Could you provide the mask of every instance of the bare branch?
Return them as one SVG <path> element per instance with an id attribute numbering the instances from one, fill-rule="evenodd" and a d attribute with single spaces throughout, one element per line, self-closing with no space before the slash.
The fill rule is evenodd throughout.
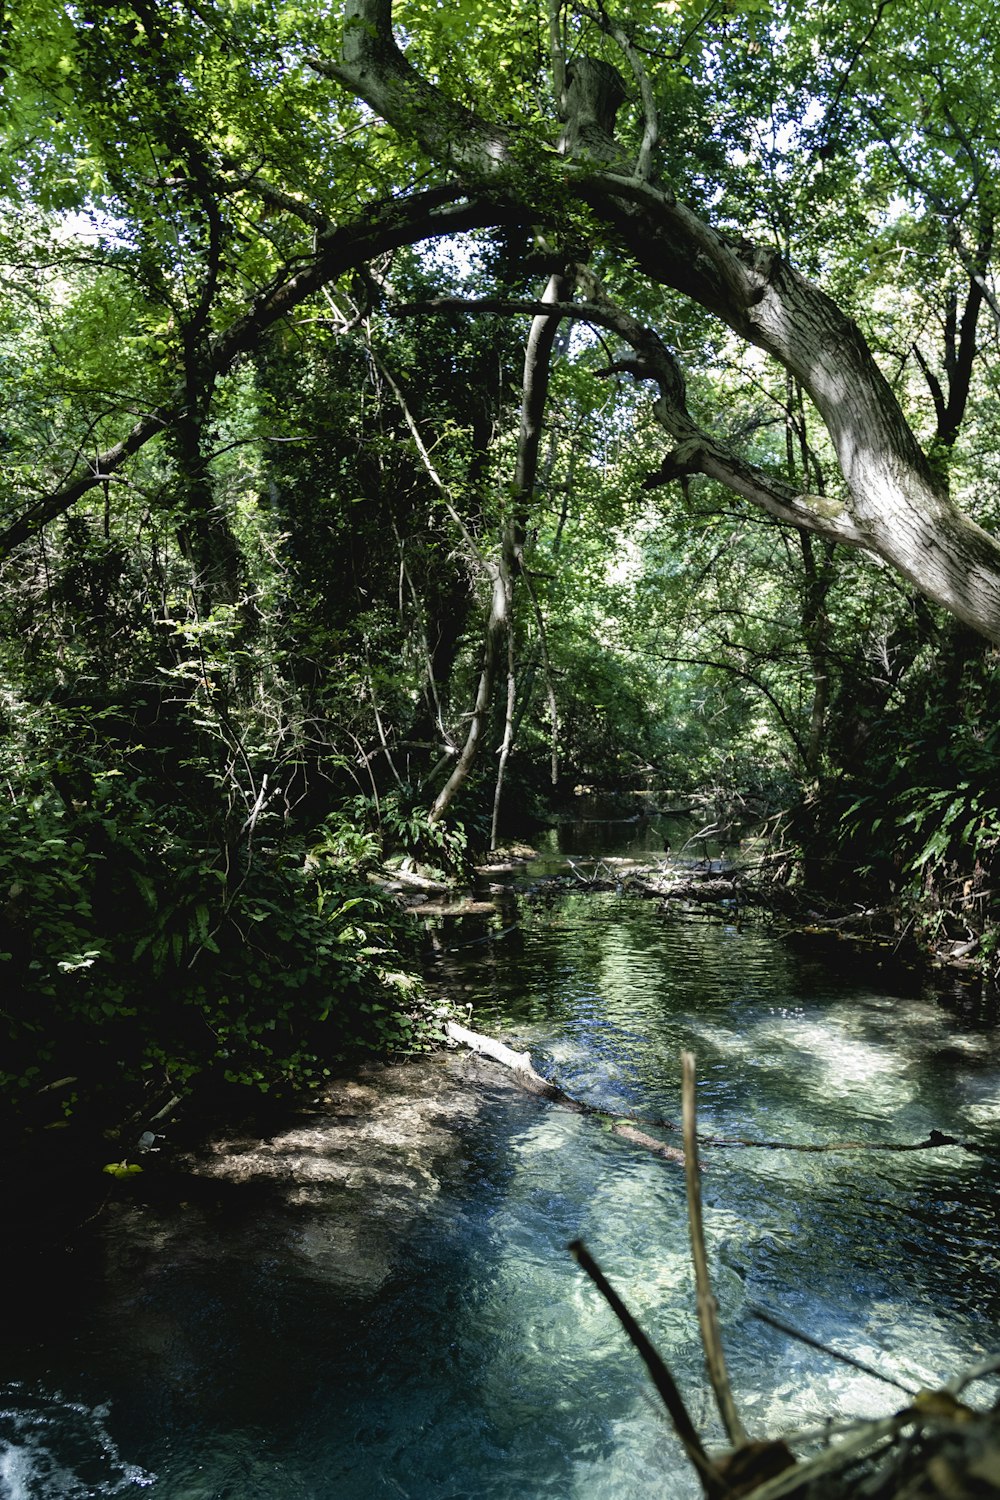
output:
<path id="1" fill-rule="evenodd" d="M 709 1378 L 729 1441 L 734 1448 L 745 1446 L 748 1438 L 737 1410 L 729 1381 L 718 1322 L 718 1305 L 711 1289 L 704 1238 L 699 1176 L 700 1172 L 696 1123 L 695 1057 L 685 1050 L 682 1054 L 682 1092 L 683 1126 L 689 1226 L 696 1283 L 698 1317 Z"/>
<path id="2" fill-rule="evenodd" d="M 452 502 L 449 488 L 436 468 L 402 389 L 385 363 L 375 352 L 370 340 L 366 338 L 368 352 L 379 374 L 393 392 L 424 468 L 443 500 L 448 513 L 473 555 L 481 563 L 485 562 L 481 549 Z"/>
<path id="3" fill-rule="evenodd" d="M 692 1422 L 681 1394 L 667 1365 L 609 1282 L 582 1242 L 578 1239 L 569 1245 L 570 1252 L 603 1296 L 645 1364 L 689 1458 L 698 1473 L 707 1497 L 727 1494 L 727 1487 L 719 1472 L 710 1459 Z"/>
<path id="4" fill-rule="evenodd" d="M 870 541 L 835 498 L 800 492 L 779 477 L 770 474 L 738 456 L 721 441 L 698 426 L 687 410 L 683 376 L 677 361 L 657 335 L 605 296 L 595 278 L 590 279 L 590 300 L 549 304 L 524 300 L 440 298 L 402 305 L 391 310 L 397 316 L 456 311 L 492 313 L 530 313 L 537 317 L 569 317 L 617 332 L 632 347 L 638 357 L 614 362 L 605 373 L 628 373 L 639 379 L 655 381 L 661 390 L 653 410 L 660 424 L 678 444 L 664 459 L 658 471 L 645 482 L 648 489 L 697 472 L 715 479 L 779 521 L 814 531 L 830 540 L 857 547 L 867 547 Z"/>

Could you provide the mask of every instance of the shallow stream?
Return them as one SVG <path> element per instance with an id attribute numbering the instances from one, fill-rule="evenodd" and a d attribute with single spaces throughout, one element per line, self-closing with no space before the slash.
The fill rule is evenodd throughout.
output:
<path id="1" fill-rule="evenodd" d="M 522 1093 L 496 1065 L 458 1052 L 343 1082 L 328 1102 L 271 1135 L 220 1138 L 157 1188 L 153 1171 L 122 1187 L 37 1297 L 10 1287 L 0 1405 L 0 1498 L 66 1500 L 147 1493 L 158 1500 L 535 1500 L 630 1500 L 697 1493 L 638 1361 L 612 1317 L 565 1250 L 581 1236 L 666 1357 L 708 1442 L 720 1440 L 698 1344 L 681 1170 L 582 1117 Z M 905 1384 L 939 1383 L 1000 1345 L 1000 1038 L 975 1005 L 904 992 L 888 980 L 848 978 L 768 933 L 695 912 L 666 916 L 648 901 L 578 889 L 503 900 L 494 920 L 435 921 L 429 977 L 437 990 L 472 1006 L 472 1025 L 530 1050 L 535 1064 L 581 1100 L 646 1119 L 679 1117 L 679 1051 L 697 1053 L 702 1133 L 796 1143 L 918 1141 L 936 1129 L 990 1149 L 823 1153 L 739 1147 L 705 1149 L 704 1197 L 709 1253 L 735 1392 L 747 1426 L 759 1436 L 896 1410 L 906 1399 L 898 1389 L 783 1334 L 753 1316 L 757 1306 Z"/>

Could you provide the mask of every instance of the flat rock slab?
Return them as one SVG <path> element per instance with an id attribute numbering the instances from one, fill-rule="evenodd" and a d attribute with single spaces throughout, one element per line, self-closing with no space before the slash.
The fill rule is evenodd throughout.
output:
<path id="1" fill-rule="evenodd" d="M 229 1129 L 160 1169 L 151 1156 L 145 1173 L 123 1185 L 105 1212 L 102 1234 L 111 1270 L 134 1283 L 166 1264 L 217 1263 L 220 1257 L 243 1262 L 263 1256 L 278 1256 L 294 1274 L 319 1277 L 348 1290 L 371 1295 L 385 1281 L 404 1252 L 408 1231 L 432 1209 L 444 1184 L 458 1181 L 469 1168 L 466 1141 L 484 1110 L 509 1104 L 521 1111 L 537 1107 L 493 1064 L 466 1052 L 445 1052 L 394 1066 L 368 1065 L 355 1076 L 334 1081 L 310 1110 L 298 1110 L 269 1135 Z"/>

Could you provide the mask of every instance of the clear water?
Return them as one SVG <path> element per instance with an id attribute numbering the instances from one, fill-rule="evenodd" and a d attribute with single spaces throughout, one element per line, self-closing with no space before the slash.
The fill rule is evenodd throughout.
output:
<path id="1" fill-rule="evenodd" d="M 94 1225 L 93 1238 L 9 1327 L 0 1399 L 0 1497 L 27 1500 L 148 1494 L 156 1500 L 504 1500 L 684 1497 L 697 1493 L 635 1354 L 564 1248 L 581 1235 L 665 1355 L 708 1442 L 721 1438 L 701 1369 L 681 1172 L 580 1117 L 523 1094 L 487 1065 L 456 1055 L 369 1081 L 357 1098 L 389 1093 L 375 1125 L 343 1145 L 360 1105 L 347 1101 L 338 1120 L 295 1121 L 278 1141 L 229 1148 L 202 1166 L 203 1197 L 115 1208 Z M 473 1025 L 529 1048 L 537 1065 L 578 1096 L 607 1108 L 674 1120 L 679 1112 L 679 1051 L 697 1053 L 701 1131 L 797 1142 L 919 1140 L 936 1128 L 993 1150 L 824 1154 L 722 1147 L 705 1150 L 704 1200 L 710 1259 L 738 1404 L 756 1435 L 897 1410 L 903 1394 L 768 1327 L 751 1314 L 757 1305 L 906 1383 L 941 1382 L 1000 1344 L 997 1213 L 1000 1140 L 1000 1044 L 976 1009 L 839 977 L 827 961 L 800 956 L 776 938 L 694 914 L 670 918 L 636 898 L 571 892 L 529 903 L 485 926 L 438 923 L 432 983 L 474 1006 Z"/>

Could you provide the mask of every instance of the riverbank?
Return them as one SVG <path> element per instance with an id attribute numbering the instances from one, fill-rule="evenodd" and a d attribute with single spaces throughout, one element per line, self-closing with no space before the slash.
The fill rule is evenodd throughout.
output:
<path id="1" fill-rule="evenodd" d="M 901 942 L 887 930 L 888 913 L 813 906 L 807 892 L 769 877 L 768 865 L 739 865 L 723 858 L 646 858 L 616 855 L 569 856 L 539 851 L 523 843 L 504 848 L 477 869 L 474 884 L 463 887 L 414 872 L 384 871 L 378 881 L 415 919 L 458 924 L 471 933 L 474 952 L 517 932 L 518 907 L 550 904 L 564 893 L 620 895 L 656 903 L 665 918 L 682 921 L 695 916 L 738 930 L 750 926 L 777 935 L 803 958 L 860 976 L 885 974 L 912 994 L 926 987 L 978 1023 L 995 1024 L 998 1000 L 966 960 L 949 961 L 946 953 L 931 954 Z M 63 1244 L 131 1178 L 152 1172 L 170 1153 L 190 1148 L 217 1129 L 253 1115 L 262 1131 L 269 1121 L 326 1096 L 325 1086 L 269 1098 L 215 1079 L 177 1093 L 169 1082 L 108 1092 L 90 1106 L 78 1100 L 79 1080 L 68 1077 L 29 1096 L 0 1166 L 0 1191 L 18 1221 L 35 1227 L 37 1243 Z M 385 1064 L 358 1058 L 360 1067 L 379 1067 Z M 443 1018 L 437 1045 L 445 1041 Z"/>

